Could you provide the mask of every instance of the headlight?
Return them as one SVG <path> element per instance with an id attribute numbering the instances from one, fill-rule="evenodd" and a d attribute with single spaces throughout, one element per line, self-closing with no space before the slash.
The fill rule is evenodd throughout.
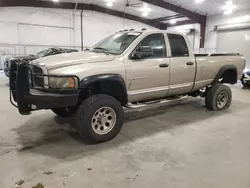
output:
<path id="1" fill-rule="evenodd" d="M 72 77 L 53 77 L 49 78 L 49 86 L 52 88 L 77 88 L 77 84 L 76 80 Z"/>

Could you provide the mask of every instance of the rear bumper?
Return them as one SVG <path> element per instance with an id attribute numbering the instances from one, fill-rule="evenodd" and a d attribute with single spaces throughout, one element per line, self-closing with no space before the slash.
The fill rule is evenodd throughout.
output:
<path id="1" fill-rule="evenodd" d="M 32 73 L 31 75 L 29 68 L 28 63 L 22 61 L 17 67 L 15 71 L 11 66 L 10 73 L 10 100 L 13 105 L 18 108 L 20 114 L 27 115 L 31 113 L 31 111 L 43 109 L 61 108 L 65 107 L 69 107 L 77 105 L 78 101 L 79 91 L 78 89 L 56 89 L 34 88 L 30 82 Z"/>

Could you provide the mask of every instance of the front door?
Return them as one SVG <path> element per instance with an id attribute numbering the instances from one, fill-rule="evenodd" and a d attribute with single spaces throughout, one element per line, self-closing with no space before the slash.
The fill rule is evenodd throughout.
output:
<path id="1" fill-rule="evenodd" d="M 169 88 L 169 84 L 170 64 L 169 60 L 166 54 L 166 41 L 164 36 L 161 32 L 156 34 L 151 34 L 145 37 L 138 45 L 135 49 L 136 50 L 143 47 L 148 48 L 152 50 L 152 55 L 144 56 L 146 57 L 132 58 L 128 57 L 125 64 L 127 72 L 128 94 L 129 100 L 130 102 L 161 98 L 166 96 Z"/>
<path id="2" fill-rule="evenodd" d="M 193 52 L 189 51 L 190 45 L 189 48 L 185 39 L 182 35 L 176 34 L 167 34 L 171 50 L 171 55 L 170 59 L 171 67 L 170 72 L 171 72 L 168 96 L 183 94 L 187 93 L 191 91 L 193 87 L 195 76 L 196 67 L 196 63 Z"/>

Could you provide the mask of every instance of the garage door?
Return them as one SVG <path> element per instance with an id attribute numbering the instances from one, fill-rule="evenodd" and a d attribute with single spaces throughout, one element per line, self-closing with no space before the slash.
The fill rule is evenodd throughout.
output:
<path id="1" fill-rule="evenodd" d="M 247 64 L 246 67 L 249 68 L 250 68 L 250 30 L 237 30 L 239 31 L 234 31 L 218 32 L 217 39 L 217 52 L 237 52 L 243 54 L 247 60 Z"/>

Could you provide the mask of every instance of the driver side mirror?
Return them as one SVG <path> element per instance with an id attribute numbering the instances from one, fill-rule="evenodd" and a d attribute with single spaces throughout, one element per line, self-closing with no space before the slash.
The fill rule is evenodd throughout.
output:
<path id="1" fill-rule="evenodd" d="M 153 56 L 153 51 L 151 47 L 149 46 L 142 46 L 140 47 L 139 47 L 135 50 L 131 56 L 132 59 L 140 59 L 149 57 Z"/>

